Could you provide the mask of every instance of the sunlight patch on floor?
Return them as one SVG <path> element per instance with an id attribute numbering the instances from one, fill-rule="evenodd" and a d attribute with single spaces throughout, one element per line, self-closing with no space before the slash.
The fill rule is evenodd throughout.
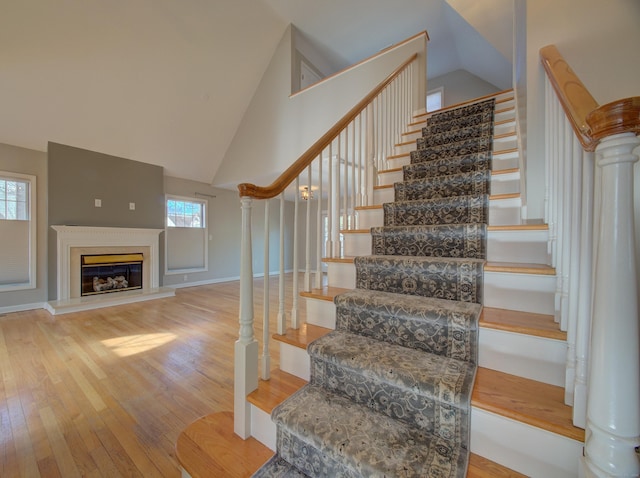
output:
<path id="1" fill-rule="evenodd" d="M 102 343 L 112 351 L 121 357 L 126 357 L 150 350 L 168 343 L 177 338 L 177 335 L 172 333 L 150 333 L 148 334 L 142 334 L 119 337 L 103 340 Z"/>

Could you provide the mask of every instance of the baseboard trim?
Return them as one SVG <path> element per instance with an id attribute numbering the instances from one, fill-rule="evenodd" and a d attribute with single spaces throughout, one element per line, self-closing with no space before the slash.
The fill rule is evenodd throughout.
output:
<path id="1" fill-rule="evenodd" d="M 214 284 L 219 283 L 231 282 L 240 280 L 240 276 L 231 276 L 233 277 L 228 277 L 208 279 L 198 281 L 186 282 L 177 284 L 173 284 L 163 285 L 166 287 L 175 289 L 191 287 Z M 256 278 L 264 277 L 264 273 L 257 273 L 252 276 Z M 269 275 L 270 277 L 279 275 L 279 272 L 270 272 Z M 293 269 L 287 269 L 284 273 L 289 273 L 293 272 Z M 302 270 L 298 272 L 306 272 Z"/>
<path id="2" fill-rule="evenodd" d="M 0 307 L 0 315 L 9 313 L 26 311 L 46 308 L 46 303 L 42 302 L 36 303 L 22 304 L 11 306 Z"/>

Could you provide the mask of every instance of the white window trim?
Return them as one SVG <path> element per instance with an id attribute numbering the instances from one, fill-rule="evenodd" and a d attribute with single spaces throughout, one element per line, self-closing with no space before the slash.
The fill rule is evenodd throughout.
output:
<path id="1" fill-rule="evenodd" d="M 29 220 L 29 243 L 29 282 L 0 285 L 0 292 L 5 292 L 34 289 L 36 288 L 37 260 L 37 222 L 36 191 L 37 185 L 36 180 L 36 176 L 5 171 L 0 171 L 0 177 L 8 179 L 14 179 L 29 182 L 29 204 L 28 208 Z"/>
<path id="2" fill-rule="evenodd" d="M 165 228 L 164 267 L 164 274 L 168 276 L 173 275 L 203 272 L 208 272 L 208 245 L 209 233 L 208 235 L 209 220 L 208 216 L 209 212 L 208 201 L 204 199 L 167 194 L 165 196 L 165 204 L 164 218 Z M 188 202 L 195 202 L 204 204 L 204 216 L 205 226 L 202 228 L 187 228 L 190 229 L 199 229 L 203 231 L 204 236 L 203 245 L 204 267 L 200 267 L 176 269 L 168 269 L 168 235 L 170 229 L 180 229 L 180 227 L 169 227 L 167 223 L 167 200 L 185 201 Z"/>

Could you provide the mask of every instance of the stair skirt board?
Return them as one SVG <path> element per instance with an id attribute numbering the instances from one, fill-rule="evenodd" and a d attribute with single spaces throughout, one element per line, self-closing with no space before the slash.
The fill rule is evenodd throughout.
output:
<path id="1" fill-rule="evenodd" d="M 384 204 L 381 234 L 373 245 L 373 255 L 357 256 L 352 263 L 329 263 L 328 276 L 330 286 L 356 289 L 335 297 L 335 330 L 309 344 L 310 382 L 275 408 L 270 415 L 277 425 L 276 456 L 254 474 L 257 478 L 269 476 L 414 476 L 463 477 L 467 474 L 470 434 L 471 396 L 478 357 L 478 325 L 483 294 L 483 270 L 486 254 L 486 228 L 489 210 L 490 164 L 495 100 L 491 99 L 434 114 L 428 119 L 424 135 L 416 141 L 418 149 L 410 153 L 412 170 L 421 170 L 395 187 L 394 202 Z M 304 376 L 304 361 L 297 350 L 283 344 L 280 353 L 294 374 Z M 454 239 L 455 244 L 443 248 L 437 243 Z M 421 168 L 421 161 L 432 162 L 427 169 Z M 466 156 L 452 163 L 449 158 Z"/>

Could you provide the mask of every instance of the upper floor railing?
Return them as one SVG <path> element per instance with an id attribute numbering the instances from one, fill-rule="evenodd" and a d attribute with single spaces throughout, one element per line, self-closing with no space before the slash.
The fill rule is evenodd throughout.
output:
<path id="1" fill-rule="evenodd" d="M 539 52 L 546 74 L 545 112 L 546 154 L 545 216 L 549 225 L 551 258 L 557 272 L 556 319 L 567 333 L 567 349 L 565 401 L 574 408 L 574 425 L 586 428 L 584 467 L 586 476 L 640 476 L 640 328 L 638 298 L 638 239 L 635 235 L 634 222 L 640 213 L 640 205 L 634 205 L 634 163 L 638 162 L 640 123 L 640 97 L 627 98 L 600 106 L 572 70 L 555 46 L 547 46 Z"/>
<path id="2" fill-rule="evenodd" d="M 300 327 L 298 300 L 300 286 L 306 291 L 324 286 L 322 258 L 341 256 L 341 229 L 357 227 L 356 208 L 371 204 L 377 169 L 385 169 L 387 158 L 394 153 L 394 147 L 414 115 L 417 103 L 424 105 L 424 88 L 418 87 L 425 76 L 426 32 L 419 36 L 421 51 L 414 52 L 340 119 L 270 185 L 266 186 L 244 183 L 238 186 L 242 207 L 242 232 L 240 286 L 240 334 L 235 346 L 234 431 L 244 438 L 250 436 L 249 406 L 245 396 L 257 387 L 259 373 L 264 380 L 269 378 L 270 363 L 269 344 L 269 273 L 270 201 L 277 200 L 279 204 L 279 264 L 277 268 L 279 279 L 277 325 L 277 334 L 284 334 L 288 328 Z M 264 285 L 262 354 L 254 332 L 254 313 L 251 211 L 255 200 L 263 201 L 265 213 L 264 246 Z M 292 253 L 290 267 L 293 271 L 291 299 L 286 301 L 285 278 L 285 255 Z M 300 269 L 304 271 L 303 281 L 297 280 Z M 290 311 L 285 310 L 285 303 L 293 305 Z M 292 242 L 285 252 L 285 241 Z"/>

